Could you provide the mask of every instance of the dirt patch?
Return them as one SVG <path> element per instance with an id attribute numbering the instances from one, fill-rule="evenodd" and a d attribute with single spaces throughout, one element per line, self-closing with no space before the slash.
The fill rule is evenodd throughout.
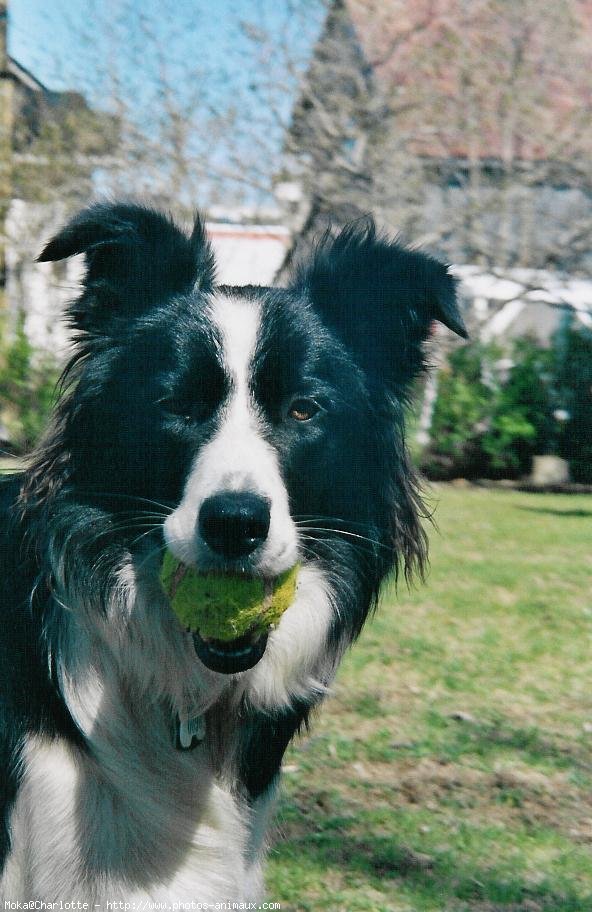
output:
<path id="1" fill-rule="evenodd" d="M 481 791 L 485 792 L 487 780 L 486 774 L 478 770 L 471 768 L 449 763 L 441 763 L 428 759 L 424 759 L 410 767 L 401 778 L 399 784 L 400 791 L 411 804 L 421 803 L 426 799 L 441 799 L 453 793 Z"/>
<path id="2" fill-rule="evenodd" d="M 493 591 L 493 595 L 496 603 L 505 607 L 513 607 L 519 599 L 517 593 L 501 586 L 496 586 Z"/>
<path id="3" fill-rule="evenodd" d="M 355 827 L 355 809 L 361 802 L 372 805 L 387 804 L 391 807 L 423 807 L 433 812 L 449 814 L 461 810 L 464 817 L 477 825 L 484 820 L 508 826 L 519 824 L 530 827 L 554 829 L 576 843 L 592 845 L 592 795 L 586 790 L 577 788 L 570 780 L 568 773 L 559 772 L 547 775 L 537 770 L 503 765 L 491 772 L 460 764 L 424 758 L 418 761 L 404 760 L 390 763 L 365 761 L 350 763 L 337 791 L 324 788 L 298 789 L 293 799 L 304 816 L 295 826 L 301 836 L 304 829 L 322 829 L 326 817 L 339 816 L 345 828 Z"/>
<path id="4" fill-rule="evenodd" d="M 471 912 L 543 912 L 544 906 L 535 900 L 527 899 L 519 903 L 503 904 L 484 902 L 486 903 L 471 904 Z"/>
<path id="5" fill-rule="evenodd" d="M 396 787 L 399 799 L 411 804 L 439 806 L 454 806 L 478 813 L 479 817 L 508 824 L 518 821 L 528 826 L 548 827 L 556 830 L 577 843 L 588 844 L 592 843 L 592 795 L 572 784 L 567 773 L 548 775 L 536 770 L 502 767 L 490 773 L 452 763 L 438 763 L 431 760 L 423 760 L 413 768 L 402 774 Z"/>

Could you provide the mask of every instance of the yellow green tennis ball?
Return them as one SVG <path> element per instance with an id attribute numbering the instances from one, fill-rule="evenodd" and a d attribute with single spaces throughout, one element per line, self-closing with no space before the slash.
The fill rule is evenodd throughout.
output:
<path id="1" fill-rule="evenodd" d="M 161 574 L 161 580 L 172 607 L 181 624 L 204 638 L 231 641 L 250 631 L 263 633 L 276 623 L 295 598 L 299 565 L 295 566 L 274 579 L 268 580 L 245 576 L 235 576 L 212 573 L 199 574 L 195 569 L 184 564 L 167 551 L 164 556 Z"/>

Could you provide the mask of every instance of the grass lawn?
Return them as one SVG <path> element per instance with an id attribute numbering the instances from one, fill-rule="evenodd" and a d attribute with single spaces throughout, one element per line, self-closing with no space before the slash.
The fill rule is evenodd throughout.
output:
<path id="1" fill-rule="evenodd" d="M 334 694 L 314 720 L 311 735 L 298 741 L 286 755 L 278 827 L 268 865 L 268 899 L 280 901 L 284 912 L 355 912 L 359 910 L 410 912 L 592 912 L 592 496 L 557 496 L 439 486 L 432 493 L 439 530 L 431 533 L 431 569 L 428 584 L 413 591 L 386 589 L 379 612 L 341 668 Z"/>

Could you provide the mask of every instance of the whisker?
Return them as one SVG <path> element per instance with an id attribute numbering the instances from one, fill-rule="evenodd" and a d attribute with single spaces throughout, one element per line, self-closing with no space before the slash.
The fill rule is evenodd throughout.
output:
<path id="1" fill-rule="evenodd" d="M 115 517 L 134 516 L 144 516 L 163 517 L 167 517 L 169 514 L 162 511 L 141 509 L 135 508 L 136 509 L 124 510 L 118 510 L 113 514 Z"/>
<path id="2" fill-rule="evenodd" d="M 314 526 L 299 526 L 299 530 L 306 532 L 328 532 L 357 539 L 361 541 L 366 542 L 374 546 L 377 546 L 386 550 L 390 550 L 389 547 L 379 540 L 366 536 L 344 530 L 332 528 L 324 526 L 320 527 Z"/>
<path id="3" fill-rule="evenodd" d="M 116 500 L 120 499 L 130 500 L 142 503 L 146 503 L 161 508 L 168 515 L 175 509 L 174 505 L 162 503 L 156 500 L 137 495 L 127 495 L 122 493 L 108 492 L 103 491 L 99 492 L 82 490 L 80 493 L 84 495 L 96 497 L 108 498 Z"/>
<path id="4" fill-rule="evenodd" d="M 342 524 L 348 526 L 365 528 L 368 526 L 368 522 L 356 521 L 336 516 L 315 514 L 297 514 L 293 518 L 295 525 L 299 526 L 303 524 L 321 522 L 329 522 L 337 524 Z"/>
<path id="5" fill-rule="evenodd" d="M 108 538 L 110 535 L 117 534 L 128 531 L 132 532 L 144 528 L 153 531 L 159 529 L 161 524 L 147 521 L 143 521 L 136 523 L 132 523 L 128 522 L 104 527 L 98 530 L 93 534 L 84 536 L 84 546 L 90 546 L 104 538 Z"/>
<path id="6" fill-rule="evenodd" d="M 107 530 L 112 530 L 140 524 L 144 522 L 153 522 L 162 525 L 166 517 L 157 513 L 144 512 L 140 513 L 132 512 L 124 515 L 120 514 L 116 514 L 113 518 L 104 518 L 103 527 Z"/>
<path id="7" fill-rule="evenodd" d="M 147 531 L 144 531 L 130 542 L 130 546 L 134 546 L 142 539 L 158 530 L 158 526 L 153 526 L 152 528 L 148 528 Z"/>
<path id="8" fill-rule="evenodd" d="M 142 569 L 144 565 L 160 552 L 164 552 L 168 546 L 164 543 L 154 547 L 146 554 L 142 560 L 138 565 L 138 569 Z"/>
<path id="9" fill-rule="evenodd" d="M 319 538 L 311 535 L 307 535 L 306 540 L 316 543 L 324 548 L 328 553 L 338 557 L 342 557 L 341 553 L 335 545 L 335 542 L 331 542 L 331 540 L 326 538 Z M 374 550 L 369 547 L 367 544 L 357 546 L 367 554 L 374 554 Z"/>

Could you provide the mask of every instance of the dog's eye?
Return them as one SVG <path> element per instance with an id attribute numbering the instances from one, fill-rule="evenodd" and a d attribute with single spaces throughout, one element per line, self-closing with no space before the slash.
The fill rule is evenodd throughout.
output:
<path id="1" fill-rule="evenodd" d="M 320 408 L 318 404 L 314 400 L 301 398 L 303 399 L 295 399 L 291 404 L 288 411 L 288 417 L 299 422 L 305 422 L 310 420 L 319 412 Z"/>

